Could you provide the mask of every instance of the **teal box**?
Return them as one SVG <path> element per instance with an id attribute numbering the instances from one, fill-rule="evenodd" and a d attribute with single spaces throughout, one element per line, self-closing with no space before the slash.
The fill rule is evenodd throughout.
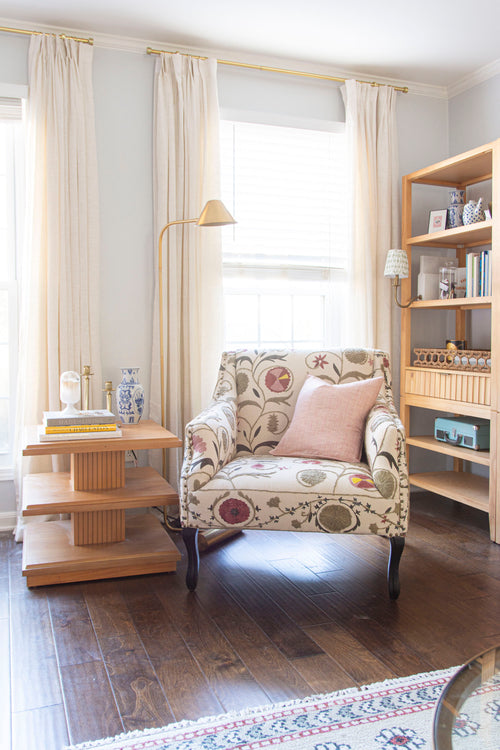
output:
<path id="1" fill-rule="evenodd" d="M 461 416 L 462 417 L 448 418 L 439 417 L 435 419 L 434 431 L 434 435 L 436 439 L 456 446 L 469 448 L 475 450 L 488 450 L 490 446 L 490 422 L 486 419 L 473 417 Z"/>

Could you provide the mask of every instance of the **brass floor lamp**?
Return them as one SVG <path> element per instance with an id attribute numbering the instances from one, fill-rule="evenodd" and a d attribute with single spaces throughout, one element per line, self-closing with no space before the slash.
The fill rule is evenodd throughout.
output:
<path id="1" fill-rule="evenodd" d="M 163 306 L 163 285 L 162 281 L 163 271 L 162 257 L 163 253 L 163 239 L 166 231 L 172 226 L 186 224 L 195 224 L 200 227 L 221 226 L 237 223 L 220 200 L 209 200 L 206 204 L 198 218 L 171 221 L 164 226 L 160 232 L 158 246 L 158 273 L 159 295 L 159 326 L 160 348 L 160 384 L 161 406 L 161 425 L 165 426 L 164 362 L 164 355 Z M 199 547 L 202 550 L 231 536 L 235 535 L 240 530 L 222 529 L 210 529 L 205 532 L 200 531 L 198 538 Z M 163 476 L 166 472 L 166 450 L 162 450 L 162 462 Z M 164 518 L 165 524 L 170 530 L 179 531 L 180 529 L 171 526 L 168 522 L 164 508 Z"/>

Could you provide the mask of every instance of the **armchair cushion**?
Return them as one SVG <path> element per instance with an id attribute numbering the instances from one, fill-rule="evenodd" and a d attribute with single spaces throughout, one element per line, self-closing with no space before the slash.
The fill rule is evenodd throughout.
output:
<path id="1" fill-rule="evenodd" d="M 404 521 L 401 517 L 401 503 L 396 480 L 390 472 L 386 472 L 384 488 L 385 496 L 378 489 L 366 463 L 350 463 L 329 460 L 274 456 L 268 454 L 250 457 L 239 457 L 230 462 L 199 490 L 189 495 L 190 511 L 190 523 L 204 527 L 263 528 L 296 531 L 320 531 L 333 533 L 398 534 L 405 530 Z"/>
<path id="2" fill-rule="evenodd" d="M 270 453 L 277 456 L 292 456 L 308 458 L 319 458 L 353 462 L 359 462 L 362 452 L 366 417 L 376 401 L 383 379 L 380 377 L 342 384 L 331 384 L 313 375 L 308 374 L 298 396 L 291 423 L 279 443 Z"/>

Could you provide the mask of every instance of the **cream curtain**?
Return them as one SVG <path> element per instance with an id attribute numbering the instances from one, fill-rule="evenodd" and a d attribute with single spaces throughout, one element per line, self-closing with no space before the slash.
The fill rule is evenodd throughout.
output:
<path id="1" fill-rule="evenodd" d="M 202 228 L 189 224 L 172 226 L 165 232 L 163 244 L 163 313 L 165 382 L 160 383 L 160 355 L 158 313 L 158 278 L 155 285 L 150 417 L 161 421 L 161 387 L 165 390 L 165 426 L 183 440 L 186 423 L 209 403 L 215 383 L 223 343 L 222 290 L 222 263 L 220 229 Z M 220 197 L 219 156 L 219 114 L 215 60 L 198 60 L 188 56 L 163 54 L 156 62 L 154 97 L 154 223 L 156 243 L 164 225 L 172 221 L 197 218 L 207 200 Z M 172 486 L 176 487 L 182 459 L 182 450 L 168 450 L 167 476 Z M 159 265 L 155 247 L 155 269 Z"/>
<path id="2" fill-rule="evenodd" d="M 350 229 L 349 308 L 346 331 L 349 343 L 359 346 L 377 347 L 391 353 L 392 301 L 390 282 L 383 275 L 387 250 L 400 244 L 399 215 L 398 153 L 396 116 L 396 93 L 391 86 L 374 87 L 349 79 L 342 89 L 346 110 L 346 129 L 350 153 L 352 204 L 352 216 Z"/>
<path id="3" fill-rule="evenodd" d="M 91 406 L 102 407 L 99 337 L 99 240 L 98 187 L 92 76 L 93 47 L 89 45 L 50 36 L 31 36 L 29 55 L 29 94 L 26 116 L 26 170 L 27 174 L 25 243 L 22 262 L 17 442 L 19 490 L 23 489 L 19 474 L 59 468 L 60 462 L 47 458 L 24 459 L 24 467 L 20 456 L 25 426 L 40 424 L 43 410 L 60 410 L 59 379 L 61 372 L 71 370 L 81 373 L 84 365 L 90 364 L 93 372 Z M 23 519 L 19 516 L 16 537 L 21 539 Z"/>

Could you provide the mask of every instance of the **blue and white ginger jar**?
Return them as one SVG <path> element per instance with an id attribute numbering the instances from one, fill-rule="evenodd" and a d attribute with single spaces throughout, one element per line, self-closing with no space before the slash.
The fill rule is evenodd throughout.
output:
<path id="1" fill-rule="evenodd" d="M 144 387 L 139 383 L 138 376 L 139 368 L 121 368 L 122 375 L 122 379 L 116 390 L 116 395 L 117 411 L 122 423 L 127 424 L 132 424 L 140 422 L 144 407 Z"/>
<path id="2" fill-rule="evenodd" d="M 449 190 L 449 205 L 447 215 L 447 229 L 462 226 L 463 222 L 462 218 L 465 202 L 465 190 L 457 189 Z"/>

